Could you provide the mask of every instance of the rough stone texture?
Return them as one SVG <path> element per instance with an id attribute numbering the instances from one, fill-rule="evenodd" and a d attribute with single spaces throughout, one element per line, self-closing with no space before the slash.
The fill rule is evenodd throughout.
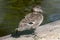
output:
<path id="1" fill-rule="evenodd" d="M 36 37 L 34 37 L 38 40 L 60 40 L 60 30 L 59 32 L 60 28 L 60 20 L 59 20 L 55 22 L 54 22 L 41 26 L 35 30 L 35 33 Z"/>
<path id="2" fill-rule="evenodd" d="M 35 40 L 33 39 L 34 35 L 23 35 L 17 38 L 10 37 L 6 37 L 3 39 L 0 38 L 2 40 Z"/>

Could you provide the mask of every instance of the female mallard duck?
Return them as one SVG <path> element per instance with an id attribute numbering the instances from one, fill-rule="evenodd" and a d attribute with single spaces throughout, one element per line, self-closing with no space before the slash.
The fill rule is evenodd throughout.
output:
<path id="1" fill-rule="evenodd" d="M 37 6 L 33 8 L 33 12 L 26 15 L 24 19 L 21 20 L 18 26 L 17 30 L 20 31 L 32 29 L 34 29 L 40 25 L 42 23 L 43 19 L 43 15 L 41 13 L 43 12 L 40 6 Z"/>

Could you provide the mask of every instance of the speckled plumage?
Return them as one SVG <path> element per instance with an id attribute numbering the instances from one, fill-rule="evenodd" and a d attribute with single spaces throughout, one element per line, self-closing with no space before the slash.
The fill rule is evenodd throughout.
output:
<path id="1" fill-rule="evenodd" d="M 25 16 L 25 18 L 20 21 L 17 29 L 18 29 L 18 31 L 28 30 L 32 28 L 33 29 L 34 29 L 40 25 L 43 20 L 43 18 L 42 14 L 38 13 L 41 11 L 37 12 L 35 11 L 31 13 L 30 13 Z M 31 21 L 32 24 L 30 24 Z M 35 6 L 35 8 L 36 8 L 36 7 Z M 40 10 L 41 10 L 41 9 L 40 8 Z"/>

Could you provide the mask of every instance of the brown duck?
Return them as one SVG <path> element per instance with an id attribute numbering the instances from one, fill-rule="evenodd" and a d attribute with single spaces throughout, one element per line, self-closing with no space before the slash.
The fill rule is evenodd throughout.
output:
<path id="1" fill-rule="evenodd" d="M 42 23 L 43 19 L 43 15 L 41 13 L 43 12 L 40 6 L 37 6 L 33 8 L 33 12 L 26 15 L 25 18 L 20 21 L 17 29 L 19 31 L 27 30 L 31 29 L 35 29 L 37 27 Z"/>

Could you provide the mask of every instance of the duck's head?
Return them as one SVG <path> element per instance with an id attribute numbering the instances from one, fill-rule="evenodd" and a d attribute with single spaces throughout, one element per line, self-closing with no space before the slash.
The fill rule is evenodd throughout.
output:
<path id="1" fill-rule="evenodd" d="M 34 12 L 38 12 L 42 13 L 43 11 L 41 7 L 42 6 L 35 6 L 33 9 Z"/>

